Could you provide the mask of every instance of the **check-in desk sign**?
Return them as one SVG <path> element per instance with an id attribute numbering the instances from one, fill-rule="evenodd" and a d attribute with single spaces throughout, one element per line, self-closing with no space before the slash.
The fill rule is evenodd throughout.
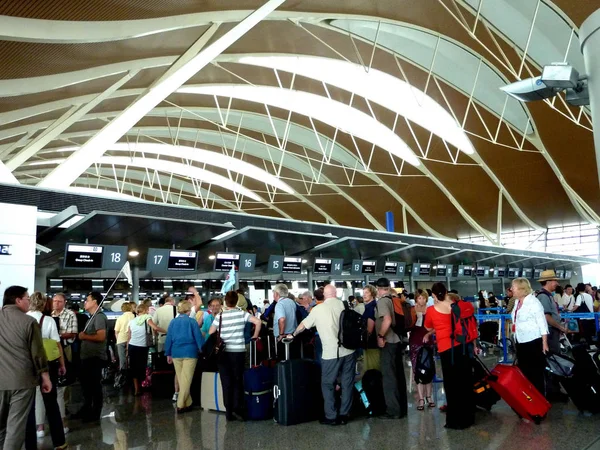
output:
<path id="1" fill-rule="evenodd" d="M 7 256 L 11 255 L 11 245 L 4 244 L 0 244 L 0 256 Z"/>

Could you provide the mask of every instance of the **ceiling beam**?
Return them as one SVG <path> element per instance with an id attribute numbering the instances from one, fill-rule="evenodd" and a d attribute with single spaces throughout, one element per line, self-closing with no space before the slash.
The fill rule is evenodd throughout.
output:
<path id="1" fill-rule="evenodd" d="M 104 154 L 106 147 L 115 143 L 133 126 L 150 111 L 204 67 L 284 2 L 286 0 L 268 0 L 266 3 L 204 49 L 217 30 L 219 25 L 214 23 L 202 36 L 151 88 L 147 89 L 145 94 L 138 98 L 116 118 L 108 124 L 85 144 L 78 151 L 40 182 L 39 187 L 62 187 L 67 186 L 77 179 L 89 165 L 89 161 L 95 161 Z"/>
<path id="2" fill-rule="evenodd" d="M 137 71 L 127 73 L 103 92 L 98 95 L 91 101 L 80 107 L 74 106 L 37 137 L 30 142 L 7 162 L 6 166 L 13 171 L 43 148 L 49 143 L 60 136 L 63 132 L 77 122 L 103 101 L 111 96 L 116 91 L 136 75 Z"/>

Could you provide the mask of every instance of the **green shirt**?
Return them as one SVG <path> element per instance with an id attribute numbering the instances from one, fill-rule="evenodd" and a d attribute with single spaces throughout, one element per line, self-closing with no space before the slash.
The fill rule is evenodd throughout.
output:
<path id="1" fill-rule="evenodd" d="M 82 341 L 81 346 L 81 360 L 97 357 L 103 360 L 107 360 L 107 355 L 106 338 L 100 342 L 94 342 L 86 340 Z M 94 318 L 89 320 L 85 334 L 90 335 L 95 335 L 100 330 L 105 330 L 107 333 L 107 318 L 104 313 L 98 312 Z"/>

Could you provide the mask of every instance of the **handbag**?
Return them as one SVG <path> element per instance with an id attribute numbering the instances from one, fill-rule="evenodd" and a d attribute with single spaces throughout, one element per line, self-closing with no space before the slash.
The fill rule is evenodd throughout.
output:
<path id="1" fill-rule="evenodd" d="M 225 348 L 225 342 L 221 339 L 222 319 L 222 311 L 219 316 L 219 327 L 217 332 L 209 336 L 202 348 L 202 352 L 205 356 L 205 359 L 208 360 L 218 358 L 220 354 L 224 352 Z"/>
<path id="2" fill-rule="evenodd" d="M 60 352 L 58 348 L 57 341 L 47 338 L 43 338 L 43 344 L 46 356 L 48 361 L 54 361 L 60 359 Z M 39 324 L 42 329 L 45 316 L 42 314 Z"/>
<path id="3" fill-rule="evenodd" d="M 154 340 L 152 332 L 148 324 L 147 320 L 144 322 L 146 334 L 145 339 L 146 347 L 152 347 L 154 344 Z"/>

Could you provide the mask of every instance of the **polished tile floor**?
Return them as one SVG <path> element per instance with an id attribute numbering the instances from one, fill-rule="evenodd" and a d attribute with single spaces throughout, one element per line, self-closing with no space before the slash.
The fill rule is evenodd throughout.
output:
<path id="1" fill-rule="evenodd" d="M 199 409 L 178 417 L 170 400 L 153 400 L 149 395 L 139 398 L 122 395 L 108 398 L 100 425 L 81 425 L 76 422 L 70 424 L 72 430 L 68 437 L 71 448 L 82 449 L 114 448 L 115 450 L 134 449 L 283 449 L 341 448 L 346 449 L 503 449 L 600 449 L 600 417 L 580 415 L 569 403 L 556 405 L 545 422 L 539 426 L 519 420 L 506 404 L 499 402 L 490 413 L 478 412 L 476 426 L 467 431 L 454 431 L 443 429 L 444 417 L 437 409 L 420 412 L 414 409 L 414 397 L 408 419 L 396 421 L 360 418 L 342 427 L 325 427 L 316 422 L 289 427 L 284 427 L 270 421 L 238 423 L 226 423 L 224 415 Z M 40 442 L 40 449 L 52 448 L 47 438 Z"/>
<path id="2" fill-rule="evenodd" d="M 416 397 L 414 384 L 410 386 L 408 419 L 389 421 L 360 417 L 345 426 L 327 427 L 315 422 L 288 427 L 281 426 L 271 421 L 227 423 L 223 414 L 196 409 L 189 413 L 177 416 L 173 403 L 167 399 L 154 399 L 148 394 L 137 398 L 108 389 L 101 425 L 84 425 L 77 422 L 70 423 L 69 443 L 73 449 L 191 449 L 226 450 L 235 449 L 275 449 L 279 450 L 302 449 L 367 449 L 371 450 L 390 449 L 510 449 L 561 450 L 584 449 L 600 450 L 600 416 L 582 415 L 570 403 L 554 405 L 546 420 L 539 426 L 520 420 L 502 400 L 489 412 L 478 412 L 475 426 L 466 431 L 445 430 L 445 417 L 437 408 L 423 411 L 416 411 Z M 435 383 L 435 397 L 439 406 L 445 402 L 441 383 Z M 48 437 L 38 443 L 40 449 L 50 449 L 52 445 Z M 79 397 L 74 387 L 73 398 Z"/>

